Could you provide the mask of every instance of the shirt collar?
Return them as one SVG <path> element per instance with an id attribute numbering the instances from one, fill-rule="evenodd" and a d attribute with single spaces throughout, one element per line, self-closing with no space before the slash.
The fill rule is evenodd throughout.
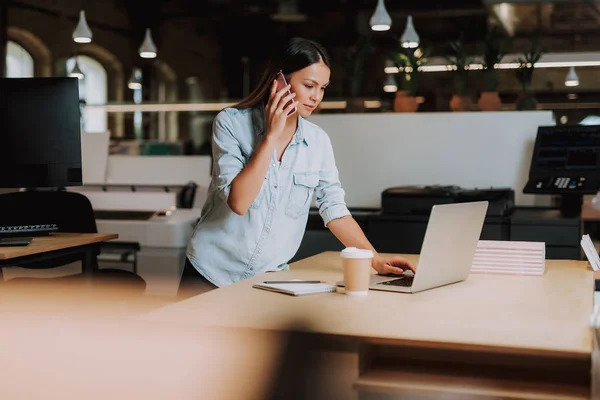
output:
<path id="1" fill-rule="evenodd" d="M 257 137 L 264 134 L 265 125 L 264 122 L 264 107 L 265 107 L 263 103 L 260 103 L 253 107 L 251 113 L 254 132 Z M 292 143 L 301 143 L 303 140 L 307 145 L 309 144 L 307 138 L 305 134 L 305 126 L 306 122 L 302 116 L 298 116 L 298 127 L 296 131 L 292 140 Z"/>

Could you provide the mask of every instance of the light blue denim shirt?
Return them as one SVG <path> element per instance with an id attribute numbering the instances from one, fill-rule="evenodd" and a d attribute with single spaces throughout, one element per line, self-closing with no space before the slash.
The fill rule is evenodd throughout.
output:
<path id="1" fill-rule="evenodd" d="M 326 225 L 333 220 L 350 214 L 344 200 L 345 194 L 340 184 L 332 147 L 329 137 L 321 128 L 299 116 L 297 131 L 279 163 L 274 156 L 259 193 L 244 216 L 232 212 L 227 203 L 232 181 L 248 163 L 264 133 L 264 110 L 260 105 L 251 109 L 227 108 L 218 114 L 213 123 L 213 164 L 212 179 L 199 223 L 195 229 L 187 249 L 187 256 L 194 267 L 205 277 L 217 286 L 224 286 L 264 272 L 288 269 L 287 263 L 296 253 L 303 237 L 312 200 L 315 193 L 317 208 Z"/>

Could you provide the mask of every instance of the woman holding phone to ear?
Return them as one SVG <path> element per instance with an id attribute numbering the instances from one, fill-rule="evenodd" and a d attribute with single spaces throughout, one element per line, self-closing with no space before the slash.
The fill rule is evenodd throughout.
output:
<path id="1" fill-rule="evenodd" d="M 189 243 L 182 285 L 194 277 L 205 283 L 207 288 L 227 285 L 264 272 L 288 269 L 287 263 L 297 252 L 304 234 L 313 193 L 323 221 L 333 234 L 346 246 L 373 250 L 376 254 L 371 265 L 379 273 L 401 273 L 406 269 L 415 269 L 408 261 L 401 257 L 386 259 L 378 255 L 346 207 L 330 140 L 326 133 L 316 125 L 306 120 L 319 105 L 330 80 L 330 63 L 328 55 L 320 45 L 307 39 L 295 38 L 289 41 L 281 52 L 271 60 L 257 88 L 238 104 L 219 113 L 213 122 L 213 174 L 202 216 Z M 287 86 L 278 85 L 278 73 L 283 73 Z"/>

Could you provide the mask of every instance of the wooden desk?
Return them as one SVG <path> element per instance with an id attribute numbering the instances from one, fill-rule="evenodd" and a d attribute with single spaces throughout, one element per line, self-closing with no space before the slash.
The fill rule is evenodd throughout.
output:
<path id="1" fill-rule="evenodd" d="M 328 252 L 294 263 L 288 271 L 263 275 L 174 304 L 147 315 L 145 319 L 183 326 L 205 325 L 283 331 L 301 321 L 312 332 L 319 335 L 353 341 L 360 347 L 360 368 L 353 386 L 368 398 L 369 393 L 392 393 L 396 396 L 436 398 L 442 394 L 453 394 L 459 398 L 495 398 L 580 399 L 589 398 L 592 345 L 592 335 L 588 323 L 593 307 L 593 275 L 585 262 L 547 260 L 547 275 L 540 277 L 472 274 L 465 282 L 413 294 L 372 291 L 364 298 L 349 297 L 342 294 L 327 294 L 293 297 L 251 288 L 252 284 L 267 279 L 319 279 L 333 283 L 343 278 L 339 253 Z"/>
<path id="2" fill-rule="evenodd" d="M 83 273 L 90 273 L 94 266 L 93 259 L 98 248 L 102 242 L 118 238 L 118 234 L 109 234 L 95 233 L 91 234 L 69 233 L 60 233 L 47 236 L 34 237 L 32 243 L 27 246 L 0 247 L 0 280 L 2 280 L 2 267 L 26 265 L 31 263 L 50 260 L 73 254 L 77 254 L 81 255 Z"/>

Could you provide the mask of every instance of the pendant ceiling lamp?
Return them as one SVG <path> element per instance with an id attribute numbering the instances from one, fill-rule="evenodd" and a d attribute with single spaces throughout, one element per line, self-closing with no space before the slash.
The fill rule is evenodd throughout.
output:
<path id="1" fill-rule="evenodd" d="M 399 68 L 394 64 L 393 60 L 386 60 L 385 63 L 384 72 L 388 74 L 394 74 L 399 72 Z"/>
<path id="2" fill-rule="evenodd" d="M 152 39 L 151 33 L 150 29 L 146 29 L 145 36 L 142 44 L 139 49 L 139 55 L 143 58 L 157 58 L 157 49 Z"/>
<path id="3" fill-rule="evenodd" d="M 579 79 L 574 67 L 570 67 L 569 71 L 565 79 L 565 86 L 570 87 L 574 87 L 579 86 Z"/>
<path id="4" fill-rule="evenodd" d="M 390 30 L 392 21 L 390 16 L 385 7 L 384 0 L 378 0 L 376 8 L 370 20 L 370 26 L 373 31 L 385 31 Z"/>
<path id="5" fill-rule="evenodd" d="M 385 79 L 384 86 L 384 91 L 389 93 L 396 92 L 397 92 L 398 88 L 394 77 L 392 74 L 387 74 L 386 81 Z"/>
<path id="6" fill-rule="evenodd" d="M 408 16 L 407 20 L 407 24 L 400 41 L 403 48 L 416 48 L 419 46 L 420 40 L 419 36 L 416 31 L 413 22 L 412 16 Z"/>
<path id="7" fill-rule="evenodd" d="M 142 88 L 141 70 L 138 68 L 133 68 L 132 73 L 128 82 L 128 88 L 133 90 Z"/>
<path id="8" fill-rule="evenodd" d="M 71 77 L 75 77 L 79 79 L 83 79 L 85 75 L 84 74 L 81 70 L 78 64 L 77 59 L 78 58 L 75 58 L 75 62 L 72 69 L 69 73 L 70 78 Z"/>
<path id="9" fill-rule="evenodd" d="M 90 43 L 92 40 L 92 33 L 87 23 L 84 10 L 81 9 L 78 23 L 74 31 L 72 36 L 74 41 L 78 43 Z"/>

